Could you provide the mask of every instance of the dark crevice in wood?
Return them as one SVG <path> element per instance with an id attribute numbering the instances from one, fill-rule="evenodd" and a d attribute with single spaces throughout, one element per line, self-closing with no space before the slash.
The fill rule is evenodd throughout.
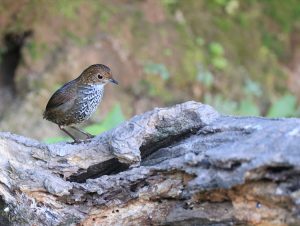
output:
<path id="1" fill-rule="evenodd" d="M 66 180 L 73 182 L 83 183 L 88 179 L 92 179 L 97 178 L 104 175 L 113 175 L 126 170 L 130 167 L 127 164 L 121 163 L 115 158 L 103 162 L 89 167 L 86 172 L 72 175 Z"/>
<path id="2" fill-rule="evenodd" d="M 67 180 L 73 182 L 83 183 L 88 179 L 92 179 L 100 177 L 104 175 L 114 175 L 126 170 L 130 168 L 127 164 L 121 163 L 115 158 L 92 166 L 88 168 L 86 172 L 82 173 L 75 174 L 70 176 Z M 197 133 L 198 129 L 194 128 L 196 129 L 190 130 L 189 130 L 181 134 L 174 136 L 170 136 L 163 140 L 154 143 L 152 141 L 151 143 L 141 147 L 140 150 L 141 148 L 142 163 L 144 158 L 148 157 L 149 156 L 161 148 L 168 147 L 171 145 L 173 145 L 190 136 Z"/>
<path id="3" fill-rule="evenodd" d="M 194 129 L 183 132 L 180 134 L 172 136 L 170 136 L 160 141 L 154 142 L 154 143 L 152 142 L 148 144 L 144 145 L 140 148 L 142 161 L 155 152 L 162 148 L 169 147 L 176 144 L 184 139 L 185 139 L 192 135 L 196 134 L 199 129 L 200 128 L 194 128 Z"/>
<path id="4" fill-rule="evenodd" d="M 0 226 L 10 226 L 11 224 L 9 223 L 9 219 L 7 215 L 4 211 L 4 210 L 6 207 L 6 205 L 4 201 L 1 197 L 0 195 Z"/>
<path id="5" fill-rule="evenodd" d="M 270 166 L 265 169 L 271 173 L 275 174 L 279 174 L 293 169 L 293 167 L 291 166 Z"/>

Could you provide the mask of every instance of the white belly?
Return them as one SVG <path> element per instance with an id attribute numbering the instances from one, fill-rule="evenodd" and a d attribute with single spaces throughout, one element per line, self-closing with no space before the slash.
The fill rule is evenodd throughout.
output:
<path id="1" fill-rule="evenodd" d="M 82 121 L 86 120 L 94 113 L 102 99 L 104 90 L 104 85 L 95 85 L 91 86 L 87 86 L 81 87 L 80 88 L 78 92 L 78 97 L 75 102 L 77 107 L 76 112 L 78 121 Z"/>

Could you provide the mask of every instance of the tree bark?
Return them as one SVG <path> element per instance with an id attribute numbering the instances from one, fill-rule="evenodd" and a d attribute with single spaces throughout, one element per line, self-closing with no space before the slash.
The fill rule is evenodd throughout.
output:
<path id="1" fill-rule="evenodd" d="M 5 225 L 190 225 L 300 225 L 300 119 L 270 119 L 254 117 L 237 117 L 221 115 L 210 106 L 191 101 L 168 108 L 161 108 L 136 116 L 110 131 L 106 132 L 87 142 L 78 144 L 62 143 L 47 145 L 31 139 L 9 133 L 0 133 L 0 222 Z"/>

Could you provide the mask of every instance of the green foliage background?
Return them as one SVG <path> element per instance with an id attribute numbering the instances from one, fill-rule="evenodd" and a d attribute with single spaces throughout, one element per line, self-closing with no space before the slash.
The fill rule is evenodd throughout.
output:
<path id="1" fill-rule="evenodd" d="M 9 32 L 18 33 L 51 23 L 54 27 L 48 26 L 54 38 L 50 41 L 42 36 L 35 36 L 27 41 L 23 51 L 33 63 L 45 60 L 52 53 L 61 49 L 66 40 L 80 49 L 92 44 L 100 34 L 114 40 L 119 40 L 125 50 L 130 53 L 135 65 L 141 66 L 141 76 L 136 78 L 132 76 L 127 86 L 119 89 L 130 100 L 117 104 L 100 123 L 95 123 L 85 129 L 91 133 L 97 134 L 115 126 L 134 114 L 138 109 L 133 110 L 136 99 L 143 99 L 146 105 L 150 102 L 155 106 L 166 106 L 192 99 L 209 104 L 225 114 L 262 116 L 271 117 L 296 117 L 300 116 L 299 101 L 299 94 L 290 88 L 287 81 L 291 75 L 286 70 L 292 59 L 294 53 L 291 44 L 293 37 L 300 29 L 300 0 L 153 0 L 155 7 L 142 6 L 148 1 L 65 0 L 55 1 L 20 0 L 17 4 L 7 0 L 2 0 L 0 7 L 0 21 L 7 23 L 0 27 L 0 36 Z M 46 87 L 54 90 L 61 85 L 55 82 L 43 81 L 43 78 L 28 79 L 26 88 L 30 91 L 41 90 Z M 18 4 L 23 5 L 11 20 L 10 10 L 13 12 Z M 6 46 L 0 42 L 0 61 Z M 46 142 L 55 142 L 63 138 L 50 138 Z M 148 19 L 147 11 L 155 15 L 153 19 Z M 83 12 L 84 18 L 81 18 L 79 12 Z"/>

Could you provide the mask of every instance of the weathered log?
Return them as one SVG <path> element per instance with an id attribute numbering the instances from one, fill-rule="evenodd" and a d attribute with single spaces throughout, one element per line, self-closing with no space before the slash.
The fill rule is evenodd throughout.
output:
<path id="1" fill-rule="evenodd" d="M 62 143 L 47 145 L 34 140 L 9 133 L 0 133 L 0 214 L 4 225 L 135 225 L 300 225 L 300 119 L 271 119 L 252 117 L 236 117 L 220 115 L 210 106 L 194 102 L 187 102 L 173 107 L 157 109 L 135 117 L 112 130 L 104 133 L 87 142 L 79 144 Z"/>

